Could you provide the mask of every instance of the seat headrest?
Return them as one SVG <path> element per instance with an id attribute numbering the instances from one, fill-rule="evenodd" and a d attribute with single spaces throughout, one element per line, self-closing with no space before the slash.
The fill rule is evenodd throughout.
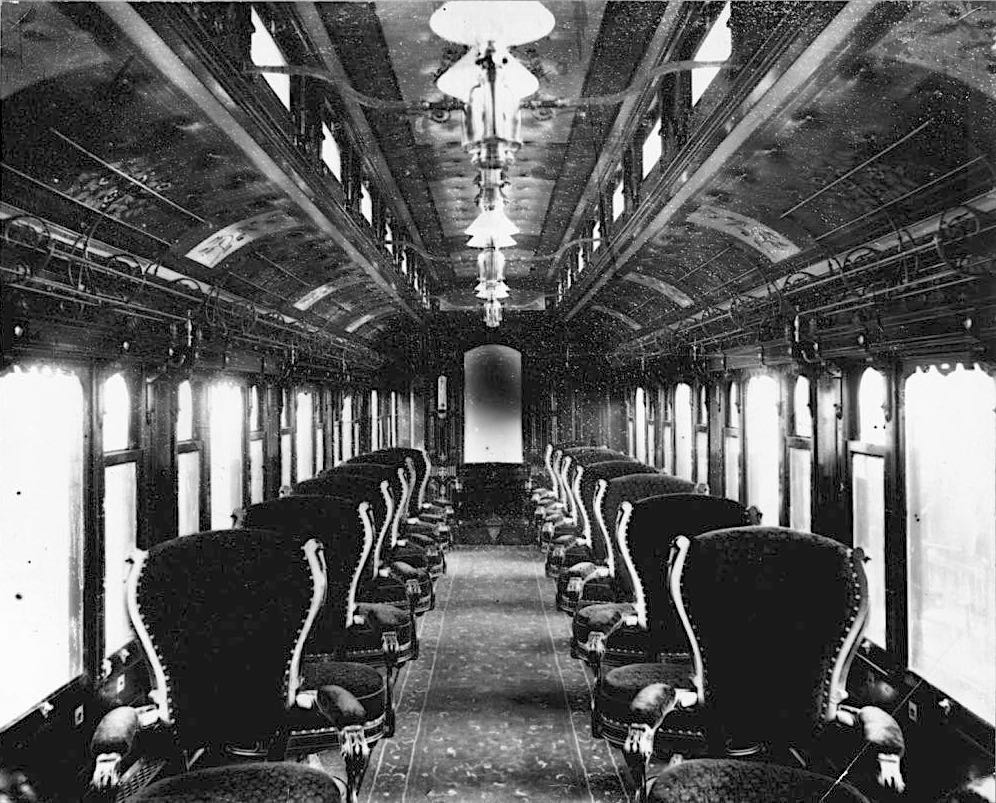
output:
<path id="1" fill-rule="evenodd" d="M 750 525 L 750 515 L 745 507 L 739 502 L 722 497 L 717 497 L 694 493 L 679 493 L 650 496 L 634 501 L 629 520 L 629 544 L 634 545 L 645 539 L 663 542 L 669 546 L 672 539 L 679 535 L 692 536 L 719 529 L 744 527 Z"/>
<path id="2" fill-rule="evenodd" d="M 270 530 L 281 533 L 294 534 L 303 539 L 315 537 L 329 548 L 334 537 L 340 538 L 346 535 L 362 533 L 362 520 L 359 513 L 360 500 L 328 496 L 313 496 L 293 495 L 250 505 L 247 509 L 244 521 L 246 527 Z"/>

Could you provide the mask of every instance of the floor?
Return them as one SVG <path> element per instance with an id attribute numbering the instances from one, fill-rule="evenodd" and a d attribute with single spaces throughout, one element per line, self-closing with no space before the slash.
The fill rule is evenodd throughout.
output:
<path id="1" fill-rule="evenodd" d="M 376 747 L 361 793 L 361 801 L 416 801 L 440 799 L 471 801 L 630 801 L 626 771 L 619 753 L 590 736 L 588 705 L 591 679 L 567 651 L 571 619 L 554 609 L 554 584 L 544 576 L 542 554 L 533 546 L 456 546 L 448 554 L 448 572 L 436 583 L 437 607 L 420 621 L 422 652 L 420 659 L 403 670 L 396 689 L 397 734 Z"/>

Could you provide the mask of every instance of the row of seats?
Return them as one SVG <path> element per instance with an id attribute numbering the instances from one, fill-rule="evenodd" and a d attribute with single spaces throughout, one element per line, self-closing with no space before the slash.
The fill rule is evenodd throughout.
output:
<path id="1" fill-rule="evenodd" d="M 425 501 L 425 490 L 432 466 L 420 450 L 393 448 L 362 455 L 299 484 L 278 499 L 253 505 L 236 515 L 235 529 L 201 533 L 171 540 L 136 555 L 128 590 L 129 610 L 153 680 L 150 706 L 116 708 L 104 717 L 91 740 L 95 761 L 92 787 L 111 795 L 129 761 L 153 745 L 168 752 L 170 777 L 144 790 L 136 799 L 245 799 L 270 799 L 259 791 L 283 783 L 282 799 L 356 800 L 374 744 L 394 733 L 393 686 L 401 667 L 419 656 L 416 619 L 434 607 L 434 580 L 445 571 L 452 507 Z M 307 757 L 338 746 L 345 760 L 345 782 L 284 763 L 258 764 Z"/>
<path id="2" fill-rule="evenodd" d="M 834 731 L 859 729 L 878 762 L 878 782 L 901 792 L 903 737 L 896 720 L 878 707 L 848 705 L 845 683 L 869 613 L 862 552 L 816 534 L 760 525 L 760 511 L 708 493 L 708 488 L 662 473 L 614 450 L 584 446 L 550 446 L 544 459 L 550 487 L 534 491 L 537 540 L 546 552 L 546 572 L 556 580 L 556 607 L 572 617 L 571 653 L 593 672 L 591 732 L 621 750 L 636 784 L 638 800 L 788 800 L 864 801 L 865 797 L 849 784 L 818 773 Z M 670 762 L 666 770 L 648 784 L 648 767 L 653 757 Z"/>

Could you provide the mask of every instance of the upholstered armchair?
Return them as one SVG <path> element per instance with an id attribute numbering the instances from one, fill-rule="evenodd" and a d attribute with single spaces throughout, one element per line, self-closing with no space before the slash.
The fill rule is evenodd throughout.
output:
<path id="1" fill-rule="evenodd" d="M 370 452 L 347 461 L 346 465 L 379 465 L 388 466 L 400 472 L 399 476 L 402 486 L 400 500 L 396 510 L 396 522 L 393 528 L 391 550 L 395 559 L 404 560 L 412 565 L 425 566 L 433 577 L 437 577 L 443 573 L 445 566 L 444 558 L 436 536 L 414 531 L 409 535 L 406 530 L 409 506 L 416 490 L 414 486 L 417 479 L 417 473 L 412 459 L 397 452 Z"/>
<path id="2" fill-rule="evenodd" d="M 660 582 L 661 569 L 659 565 L 651 567 L 652 575 L 648 579 L 636 576 L 632 561 L 628 559 L 621 543 L 618 514 L 623 501 L 635 502 L 644 498 L 673 494 L 690 494 L 698 490 L 693 483 L 670 475 L 641 473 L 621 476 L 597 482 L 593 505 L 596 523 L 605 535 L 610 547 L 613 566 L 610 587 L 612 602 L 593 602 L 585 583 L 581 589 L 581 594 L 572 623 L 571 655 L 586 661 L 598 675 L 602 666 L 615 666 L 644 659 L 647 647 L 647 631 L 636 616 L 635 606 L 637 589 L 648 583 Z M 671 539 L 670 531 L 655 528 L 650 531 Z M 737 524 L 749 523 L 738 519 Z M 606 596 L 602 588 L 599 595 Z"/>
<path id="3" fill-rule="evenodd" d="M 328 473 L 294 485 L 293 494 L 305 496 L 329 496 L 369 502 L 374 525 L 374 546 L 366 560 L 357 592 L 357 598 L 362 602 L 385 603 L 411 612 L 414 617 L 421 598 L 421 589 L 417 582 L 409 586 L 404 581 L 392 576 L 388 567 L 381 573 L 380 556 L 389 537 L 394 515 L 394 503 L 388 481 L 348 472 Z"/>
<path id="4" fill-rule="evenodd" d="M 563 567 L 557 579 L 556 607 L 573 616 L 582 600 L 585 604 L 616 601 L 616 571 L 615 550 L 611 542 L 615 540 L 615 516 L 610 516 L 611 534 L 606 524 L 601 506 L 610 479 L 641 474 L 661 476 L 656 469 L 627 459 L 591 463 L 579 470 L 579 495 L 586 543 L 568 547 L 563 557 Z M 596 507 L 596 495 L 599 503 Z"/>
<path id="5" fill-rule="evenodd" d="M 336 780 L 323 771 L 300 764 L 285 762 L 252 763 L 200 770 L 159 781 L 130 799 L 136 803 L 192 803 L 196 801 L 239 801 L 243 803 L 297 803 L 302 800 L 311 803 L 338 803 L 346 800 L 346 792 Z"/>
<path id="6" fill-rule="evenodd" d="M 145 740 L 169 745 L 171 765 L 182 772 L 243 761 L 301 756 L 340 745 L 345 758 L 350 799 L 354 799 L 373 746 L 384 731 L 385 684 L 377 670 L 359 664 L 324 661 L 313 664 L 303 661 L 304 648 L 325 599 L 326 579 L 323 551 L 319 541 L 266 531 L 244 529 L 201 533 L 167 541 L 147 551 L 136 551 L 127 589 L 128 610 L 150 671 L 153 688 L 149 695 L 152 704 L 140 709 L 120 706 L 107 714 L 96 729 L 90 746 L 96 760 L 91 785 L 106 792 L 116 787 L 122 762 L 132 752 L 139 730 L 159 730 L 164 738 Z"/>
<path id="7" fill-rule="evenodd" d="M 361 602 L 359 592 L 375 539 L 375 526 L 369 514 L 369 503 L 355 498 L 295 495 L 250 506 L 246 514 L 246 523 L 251 526 L 321 540 L 327 560 L 329 581 L 325 604 L 305 648 L 307 659 L 333 659 L 373 665 L 384 671 L 388 694 L 387 735 L 393 735 L 393 684 L 400 667 L 415 657 L 415 633 L 414 616 L 406 610 L 382 603 Z"/>
<path id="8" fill-rule="evenodd" d="M 378 570 L 382 575 L 391 577 L 412 587 L 417 583 L 419 588 L 419 601 L 416 607 L 416 613 L 420 614 L 432 609 L 434 604 L 433 577 L 428 566 L 428 559 L 424 550 L 414 545 L 410 546 L 399 536 L 400 520 L 403 515 L 404 501 L 407 497 L 406 487 L 407 483 L 405 469 L 394 465 L 379 464 L 345 463 L 323 472 L 319 478 L 335 476 L 365 477 L 387 482 L 391 493 L 393 514 L 390 519 L 390 525 L 375 554 Z"/>
<path id="9" fill-rule="evenodd" d="M 533 489 L 531 496 L 532 501 L 538 506 L 554 503 L 558 497 L 556 488 L 557 484 L 556 476 L 552 464 L 552 460 L 554 448 L 553 444 L 548 443 L 544 449 L 543 464 L 549 484 L 545 487 L 541 486 Z"/>
<path id="10" fill-rule="evenodd" d="M 425 450 L 405 447 L 392 447 L 381 451 L 388 453 L 395 453 L 412 460 L 416 473 L 416 484 L 409 504 L 408 521 L 410 525 L 419 524 L 429 526 L 441 524 L 441 528 L 436 530 L 436 534 L 446 534 L 445 539 L 440 539 L 441 543 L 449 543 L 449 522 L 455 511 L 450 504 L 438 504 L 428 499 L 426 494 L 432 469 L 431 461 Z"/>
<path id="11" fill-rule="evenodd" d="M 721 527 L 742 526 L 750 522 L 749 514 L 740 503 L 724 498 L 686 493 L 646 497 L 636 502 L 622 501 L 617 530 L 618 552 L 631 603 L 586 606 L 575 618 L 574 637 L 579 637 L 587 623 L 587 638 L 583 646 L 586 658 L 596 675 L 596 704 L 604 677 L 603 660 L 611 667 L 636 661 L 652 661 L 654 665 L 687 676 L 691 671 L 688 645 L 666 590 L 666 569 L 672 541 L 680 534 L 696 534 Z M 593 708 L 592 728 L 594 736 L 602 735 L 603 724 L 597 703 Z M 694 728 L 683 724 L 679 732 L 695 741 L 700 737 Z"/>
<path id="12" fill-rule="evenodd" d="M 846 678 L 869 613 L 862 552 L 825 537 L 784 528 L 755 526 L 720 530 L 676 539 L 667 585 L 690 649 L 691 666 L 645 663 L 619 667 L 607 673 L 595 699 L 605 738 L 622 748 L 642 799 L 646 792 L 643 780 L 650 755 L 671 753 L 657 737 L 660 729 L 695 720 L 703 732 L 706 753 L 712 757 L 755 759 L 809 769 L 822 739 L 838 728 L 861 729 L 866 744 L 879 759 L 879 783 L 902 792 L 900 760 L 904 750 L 903 736 L 893 717 L 876 707 L 847 707 Z M 632 520 L 637 506 L 624 505 L 623 517 Z"/>
<path id="13" fill-rule="evenodd" d="M 568 501 L 569 518 L 560 523 L 555 522 L 545 525 L 549 543 L 545 565 L 546 575 L 556 578 L 565 565 L 564 561 L 567 551 L 574 546 L 587 549 L 590 528 L 586 523 L 584 506 L 580 497 L 580 484 L 584 466 L 592 463 L 610 460 L 632 460 L 618 451 L 591 447 L 580 447 L 566 451 L 561 464 L 561 475 Z"/>

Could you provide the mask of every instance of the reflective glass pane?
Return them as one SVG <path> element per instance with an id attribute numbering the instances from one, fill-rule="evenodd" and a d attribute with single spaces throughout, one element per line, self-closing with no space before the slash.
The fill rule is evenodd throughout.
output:
<path id="1" fill-rule="evenodd" d="M 77 376 L 45 370 L 15 371 L 0 378 L 0 504 L 0 628 L 5 646 L 0 687 L 0 729 L 83 672 L 82 615 L 83 567 L 83 391 Z"/>
<path id="2" fill-rule="evenodd" d="M 234 384 L 225 383 L 212 385 L 209 396 L 211 528 L 216 529 L 226 529 L 232 526 L 232 512 L 243 506 L 243 427 L 244 413 L 242 389 Z"/>
<path id="3" fill-rule="evenodd" d="M 137 511 L 137 484 L 136 463 L 131 462 L 106 467 L 104 473 L 104 523 L 105 545 L 104 603 L 105 607 L 105 656 L 115 652 L 129 643 L 134 638 L 126 603 L 126 583 L 130 567 L 129 560 L 136 547 Z"/>
<path id="4" fill-rule="evenodd" d="M 859 385 L 858 398 L 859 428 L 859 440 L 870 443 L 885 444 L 886 440 L 885 433 L 885 407 L 887 400 L 887 387 L 884 375 L 873 368 L 867 368 L 862 375 Z"/>
<path id="5" fill-rule="evenodd" d="M 336 178 L 341 181 L 342 175 L 342 157 L 341 150 L 330 129 L 324 124 L 321 125 L 323 136 L 321 148 L 321 157 L 323 161 Z"/>
<path id="6" fill-rule="evenodd" d="M 726 61 L 732 53 L 732 38 L 729 26 L 730 12 L 730 5 L 728 2 L 695 53 L 694 61 Z M 692 70 L 692 104 L 695 105 L 708 87 L 719 73 L 719 67 L 705 67 Z"/>
<path id="7" fill-rule="evenodd" d="M 741 501 L 740 472 L 740 465 L 741 445 L 739 436 L 727 435 L 725 439 L 724 454 L 724 493 L 727 498 L 737 501 Z"/>
<path id="8" fill-rule="evenodd" d="M 697 431 L 695 435 L 696 443 L 696 474 L 695 481 L 701 483 L 708 483 L 708 465 L 709 461 L 708 446 L 708 433 L 705 431 Z"/>
<path id="9" fill-rule="evenodd" d="M 253 30 L 250 41 L 250 58 L 253 64 L 260 66 L 286 66 L 287 63 L 278 45 L 254 8 L 251 12 L 251 19 Z M 290 110 L 290 75 L 271 73 L 264 73 L 263 77 L 286 108 Z"/>
<path id="10" fill-rule="evenodd" d="M 869 618 L 865 636 L 884 649 L 886 645 L 885 518 L 884 500 L 885 496 L 884 479 L 885 462 L 882 456 L 853 453 L 851 457 L 852 473 L 853 542 L 855 547 L 861 547 L 869 560 L 865 565 L 869 591 Z"/>
<path id="11" fill-rule="evenodd" d="M 314 433 L 314 420 L 313 398 L 312 393 L 302 392 L 297 394 L 296 421 L 296 478 L 298 482 L 312 478 L 314 471 L 313 461 L 314 457 L 313 441 Z"/>
<path id="12" fill-rule="evenodd" d="M 198 532 L 200 528 L 199 518 L 200 504 L 200 452 L 195 451 L 180 453 L 177 458 L 178 484 L 178 536 L 186 535 Z"/>
<path id="13" fill-rule="evenodd" d="M 102 391 L 103 417 L 102 427 L 103 431 L 103 452 L 127 450 L 130 446 L 131 401 L 127 383 L 121 374 L 117 373 L 107 379 L 104 383 Z"/>
<path id="14" fill-rule="evenodd" d="M 673 426 L 669 423 L 665 423 L 662 427 L 663 453 L 663 460 L 664 462 L 663 469 L 665 473 L 674 474 L 674 448 L 672 436 Z"/>
<path id="15" fill-rule="evenodd" d="M 190 381 L 183 381 L 177 388 L 177 430 L 176 439 L 181 442 L 193 439 L 193 396 L 192 387 Z"/>
<path id="16" fill-rule="evenodd" d="M 993 658 L 996 653 L 996 487 L 996 380 L 981 370 L 966 370 L 960 366 L 946 376 L 934 368 L 914 374 L 906 381 L 906 459 L 909 596 L 909 667 L 991 724 L 996 723 L 996 680 Z"/>
<path id="17" fill-rule="evenodd" d="M 655 124 L 647 134 L 642 146 L 642 177 L 646 178 L 656 165 L 662 154 L 662 141 L 661 136 L 662 120 L 658 114 Z"/>
<path id="18" fill-rule="evenodd" d="M 643 388 L 637 388 L 635 398 L 635 456 L 638 461 L 645 463 L 647 462 L 647 451 L 646 430 L 647 424 L 645 392 Z"/>
<path id="19" fill-rule="evenodd" d="M 794 435 L 801 437 L 813 437 L 813 423 L 811 410 L 809 405 L 810 393 L 810 383 L 808 378 L 800 376 L 796 381 L 794 391 Z"/>
<path id="20" fill-rule="evenodd" d="M 809 531 L 811 527 L 811 488 L 812 454 L 809 449 L 791 448 L 789 452 L 790 492 L 790 527 L 798 530 Z"/>
<path id="21" fill-rule="evenodd" d="M 676 385 L 674 407 L 676 441 L 675 464 L 675 475 L 688 480 L 693 480 L 692 453 L 693 417 L 691 387 L 684 383 Z"/>
<path id="22" fill-rule="evenodd" d="M 292 481 L 292 466 L 291 462 L 292 452 L 292 437 L 290 433 L 281 434 L 280 446 L 281 488 L 290 488 Z"/>
<path id="23" fill-rule="evenodd" d="M 746 388 L 745 428 L 746 450 L 747 504 L 755 506 L 762 512 L 764 524 L 777 525 L 780 519 L 780 456 L 782 448 L 780 436 L 778 404 L 779 400 L 779 389 L 777 380 L 772 376 L 761 375 L 750 378 Z"/>
<path id="24" fill-rule="evenodd" d="M 315 431 L 315 473 L 321 472 L 325 467 L 325 456 L 324 427 L 317 427 Z"/>
<path id="25" fill-rule="evenodd" d="M 249 442 L 250 474 L 250 503 L 257 503 L 263 501 L 264 496 L 263 453 L 263 439 L 256 439 Z"/>

